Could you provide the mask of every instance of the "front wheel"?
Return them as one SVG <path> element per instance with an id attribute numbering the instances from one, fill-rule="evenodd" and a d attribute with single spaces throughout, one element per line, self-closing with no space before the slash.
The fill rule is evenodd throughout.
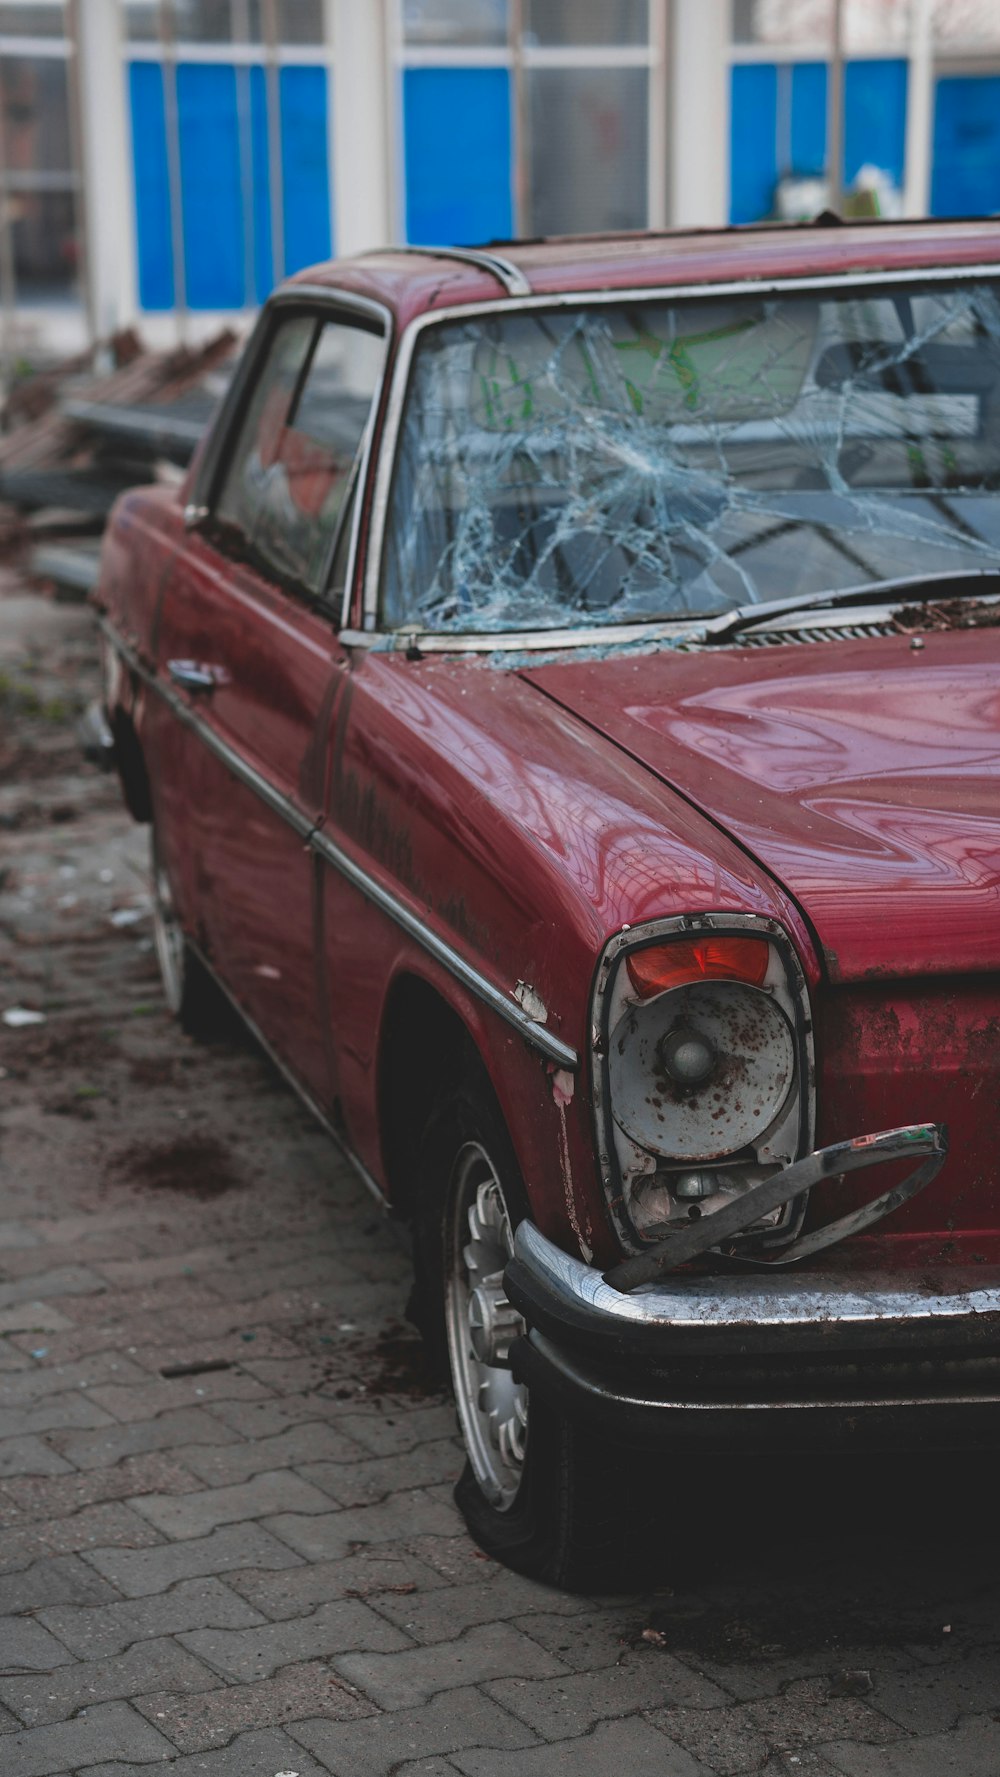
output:
<path id="1" fill-rule="evenodd" d="M 481 1076 L 443 1096 L 429 1122 L 419 1155 L 420 1208 L 415 1231 L 418 1318 L 431 1344 L 446 1351 L 467 1461 L 454 1493 L 472 1536 L 485 1551 L 517 1572 L 566 1589 L 623 1589 L 627 1556 L 630 1483 L 618 1453 L 609 1452 L 599 1434 L 583 1433 L 549 1402 L 533 1402 L 528 1388 L 514 1379 L 509 1360 L 510 1347 L 525 1325 L 503 1292 L 503 1272 L 513 1246 L 513 1230 L 527 1210 L 527 1201 L 510 1140 L 487 1082 Z"/>
<path id="2" fill-rule="evenodd" d="M 151 871 L 154 945 L 164 994 L 169 1010 L 187 1033 L 194 1035 L 213 1035 L 220 1021 L 223 996 L 186 939 L 177 911 L 168 873 L 163 862 L 155 827 L 151 828 Z"/>

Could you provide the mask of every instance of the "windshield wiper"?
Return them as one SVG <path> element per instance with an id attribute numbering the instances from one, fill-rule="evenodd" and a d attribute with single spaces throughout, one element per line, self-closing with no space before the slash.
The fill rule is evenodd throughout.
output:
<path id="1" fill-rule="evenodd" d="M 743 605 L 703 623 L 702 638 L 706 643 L 728 641 L 735 635 L 759 625 L 794 628 L 793 618 L 802 613 L 860 604 L 902 604 L 939 598 L 946 591 L 953 597 L 974 597 L 991 590 L 1000 592 L 1000 571 L 999 567 L 956 570 L 876 581 L 857 586 L 767 602 Z M 775 618 L 788 618 L 788 623 L 777 625 Z"/>

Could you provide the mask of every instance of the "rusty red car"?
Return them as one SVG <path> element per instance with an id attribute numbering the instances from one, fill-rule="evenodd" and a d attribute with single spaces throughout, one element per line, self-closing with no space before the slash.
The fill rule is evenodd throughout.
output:
<path id="1" fill-rule="evenodd" d="M 220 986 L 372 1190 L 413 1236 L 415 1318 L 449 1369 L 468 1461 L 456 1492 L 474 1537 L 511 1567 L 569 1586 L 612 1572 L 637 1451 L 832 1449 L 993 1442 L 1000 1408 L 1000 802 L 1000 223 L 818 225 L 515 243 L 480 249 L 388 249 L 310 270 L 281 287 L 264 308 L 224 403 L 181 489 L 140 488 L 120 498 L 107 533 L 97 594 L 106 681 L 89 744 L 119 769 L 129 810 L 150 826 L 157 950 L 169 1007 L 192 1028 Z"/>

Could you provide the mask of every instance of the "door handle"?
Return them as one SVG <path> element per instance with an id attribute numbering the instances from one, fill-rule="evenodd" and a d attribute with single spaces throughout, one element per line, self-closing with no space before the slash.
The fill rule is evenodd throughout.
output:
<path id="1" fill-rule="evenodd" d="M 172 680 L 181 687 L 193 693 L 211 693 L 222 676 L 220 670 L 192 660 L 176 659 L 167 661 L 167 671 Z"/>

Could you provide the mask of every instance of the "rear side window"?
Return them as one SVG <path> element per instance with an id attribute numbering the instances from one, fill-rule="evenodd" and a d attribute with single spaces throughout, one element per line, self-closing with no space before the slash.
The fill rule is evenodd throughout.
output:
<path id="1" fill-rule="evenodd" d="M 382 335 L 349 322 L 297 315 L 277 325 L 257 375 L 215 507 L 215 515 L 225 532 L 265 569 L 316 594 L 324 591 L 342 517 L 346 516 L 351 488 L 385 353 Z"/>

